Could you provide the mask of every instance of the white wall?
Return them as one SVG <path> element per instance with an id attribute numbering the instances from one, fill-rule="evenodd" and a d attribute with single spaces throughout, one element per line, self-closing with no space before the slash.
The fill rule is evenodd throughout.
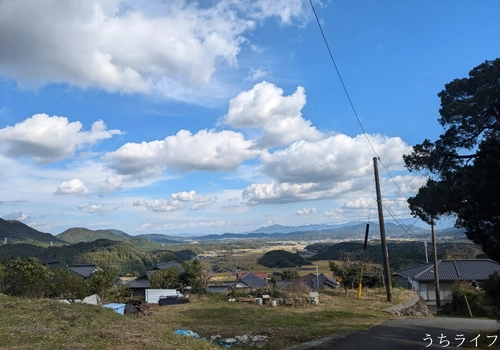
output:
<path id="1" fill-rule="evenodd" d="M 178 294 L 177 293 L 176 289 L 146 289 L 145 292 L 145 301 L 148 303 L 158 303 L 160 297 L 172 296 L 176 296 Z"/>

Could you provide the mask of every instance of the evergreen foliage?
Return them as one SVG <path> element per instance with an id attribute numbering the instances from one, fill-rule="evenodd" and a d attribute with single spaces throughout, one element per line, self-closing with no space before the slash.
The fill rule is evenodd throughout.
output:
<path id="1" fill-rule="evenodd" d="M 300 277 L 297 271 L 295 270 L 284 270 L 281 275 L 281 280 L 289 281 L 292 280 L 298 280 Z"/>
<path id="2" fill-rule="evenodd" d="M 422 172 L 430 176 L 426 185 L 420 189 L 416 196 L 408 200 L 413 214 L 428 222 L 443 215 L 452 215 L 456 217 L 455 225 L 465 229 L 467 237 L 477 244 L 481 244 L 485 253 L 494 260 L 500 261 L 500 183 L 497 178 L 500 171 L 500 58 L 490 61 L 486 61 L 470 71 L 468 78 L 456 79 L 445 85 L 445 89 L 438 94 L 441 100 L 440 117 L 439 122 L 444 129 L 438 140 L 432 142 L 427 139 L 413 147 L 413 153 L 404 156 L 405 166 L 411 171 Z"/>
<path id="3" fill-rule="evenodd" d="M 272 268 L 285 268 L 301 266 L 307 265 L 311 265 L 310 261 L 302 257 L 297 253 L 292 253 L 287 251 L 281 250 L 273 250 L 266 253 L 260 258 L 258 259 L 258 263 L 267 267 Z"/>
<path id="4" fill-rule="evenodd" d="M 43 297 L 46 293 L 48 289 L 48 281 L 51 274 L 50 270 L 45 266 L 42 265 L 38 259 L 31 257 L 24 259 L 17 258 L 13 260 L 6 266 L 4 279 L 6 287 L 6 293 L 11 295 L 30 298 L 36 298 Z"/>
<path id="5" fill-rule="evenodd" d="M 171 267 L 164 269 L 160 270 L 156 270 L 151 273 L 149 277 L 150 287 L 156 289 L 169 289 L 176 288 L 180 285 L 181 279 L 181 274 L 180 270 L 176 267 Z"/>

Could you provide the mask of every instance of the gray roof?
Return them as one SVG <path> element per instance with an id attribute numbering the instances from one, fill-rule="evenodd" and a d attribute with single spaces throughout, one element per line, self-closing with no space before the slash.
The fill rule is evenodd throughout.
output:
<path id="1" fill-rule="evenodd" d="M 67 268 L 71 271 L 85 278 L 89 277 L 97 268 L 96 265 L 91 264 L 93 265 L 88 264 L 90 265 L 68 265 Z"/>
<path id="2" fill-rule="evenodd" d="M 267 285 L 267 281 L 256 276 L 253 273 L 249 272 L 242 277 L 241 276 L 240 282 L 241 282 L 253 288 L 262 288 Z"/>
<path id="3" fill-rule="evenodd" d="M 138 278 L 140 279 L 133 280 L 126 283 L 127 286 L 133 289 L 148 289 L 150 288 L 150 284 L 148 279 L 144 278 Z"/>
<path id="4" fill-rule="evenodd" d="M 184 273 L 184 269 L 182 266 L 182 265 L 175 261 L 168 261 L 170 262 L 161 263 L 156 265 L 155 269 L 161 270 L 173 267 L 175 267 L 179 269 L 181 273 Z"/>
<path id="5" fill-rule="evenodd" d="M 326 276 L 322 273 L 318 276 L 315 274 L 309 273 L 309 274 L 302 277 L 300 279 L 304 285 L 312 289 L 317 289 L 317 284 L 319 280 L 320 289 L 324 288 L 325 284 L 326 285 L 332 288 L 336 288 L 340 285 L 339 284 L 338 282 L 331 278 Z"/>
<path id="6" fill-rule="evenodd" d="M 481 281 L 486 279 L 495 272 L 500 272 L 500 264 L 490 259 L 466 259 L 462 260 L 438 260 L 438 272 L 440 281 L 452 281 L 463 280 L 467 281 L 474 280 Z M 434 268 L 433 263 L 428 263 L 400 270 L 400 274 L 417 281 L 434 281 Z"/>

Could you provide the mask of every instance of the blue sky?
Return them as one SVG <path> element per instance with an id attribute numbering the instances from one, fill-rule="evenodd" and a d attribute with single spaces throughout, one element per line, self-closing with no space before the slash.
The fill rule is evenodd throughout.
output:
<path id="1" fill-rule="evenodd" d="M 500 56 L 500 2 L 496 0 L 473 1 L 314 1 L 315 7 L 330 46 L 367 136 L 362 132 L 336 74 L 308 1 L 297 0 L 215 1 L 125 1 L 111 0 L 76 2 L 2 0 L 0 6 L 0 217 L 21 221 L 44 232 L 57 234 L 70 227 L 115 228 L 133 234 L 158 232 L 166 234 L 244 232 L 272 224 L 290 225 L 332 224 L 356 220 L 374 220 L 376 212 L 372 157 L 376 156 L 367 141 L 368 137 L 384 165 L 380 171 L 387 219 L 409 217 L 405 196 L 412 196 L 425 181 L 423 174 L 411 174 L 404 169 L 402 155 L 411 151 L 411 146 L 427 138 L 434 140 L 440 135 L 438 94 L 452 79 L 466 77 L 471 68 Z"/>

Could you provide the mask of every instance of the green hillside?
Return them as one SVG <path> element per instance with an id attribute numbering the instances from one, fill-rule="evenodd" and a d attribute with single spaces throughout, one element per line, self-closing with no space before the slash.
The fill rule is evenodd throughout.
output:
<path id="1" fill-rule="evenodd" d="M 91 242 L 100 239 L 105 239 L 117 241 L 124 241 L 125 237 L 119 235 L 109 230 L 92 230 L 84 228 L 70 228 L 56 236 L 59 239 L 68 243 Z"/>
<path id="2" fill-rule="evenodd" d="M 122 231 L 113 229 L 99 230 L 92 230 L 84 228 L 71 228 L 56 236 L 67 243 L 73 243 L 90 242 L 102 239 L 125 242 L 141 250 L 150 251 L 158 250 L 162 248 L 163 244 L 153 240 L 146 239 L 140 236 L 131 236 Z"/>
<path id="3" fill-rule="evenodd" d="M 306 265 L 311 265 L 310 261 L 302 257 L 297 253 L 292 253 L 287 251 L 281 250 L 273 250 L 266 253 L 260 258 L 259 257 L 258 263 L 267 267 L 272 268 L 285 268 L 301 266 Z"/>
<path id="4" fill-rule="evenodd" d="M 106 231 L 109 231 L 119 236 L 124 237 L 133 237 L 131 236 L 125 232 L 121 231 L 122 230 L 112 229 L 106 229 Z"/>
<path id="5" fill-rule="evenodd" d="M 44 248 L 39 246 L 28 244 L 11 244 L 0 246 L 0 261 L 6 262 L 16 257 L 24 258 L 28 257 L 57 256 L 63 264 L 95 264 L 100 267 L 104 267 L 112 270 L 120 275 L 124 275 L 131 274 L 136 276 L 148 269 L 159 263 L 175 260 L 179 262 L 189 259 L 195 253 L 191 251 L 182 251 L 178 252 L 164 251 L 160 251 L 153 253 L 140 250 L 125 242 L 114 241 L 102 239 L 90 242 L 84 242 L 68 245 L 58 247 L 54 246 Z"/>
<path id="6" fill-rule="evenodd" d="M 42 245 L 46 246 L 52 244 L 56 244 L 58 245 L 66 243 L 51 234 L 38 231 L 16 220 L 6 220 L 0 219 L 0 245 L 4 245 L 6 238 L 8 244 L 15 243 L 27 243 L 35 245 Z"/>

